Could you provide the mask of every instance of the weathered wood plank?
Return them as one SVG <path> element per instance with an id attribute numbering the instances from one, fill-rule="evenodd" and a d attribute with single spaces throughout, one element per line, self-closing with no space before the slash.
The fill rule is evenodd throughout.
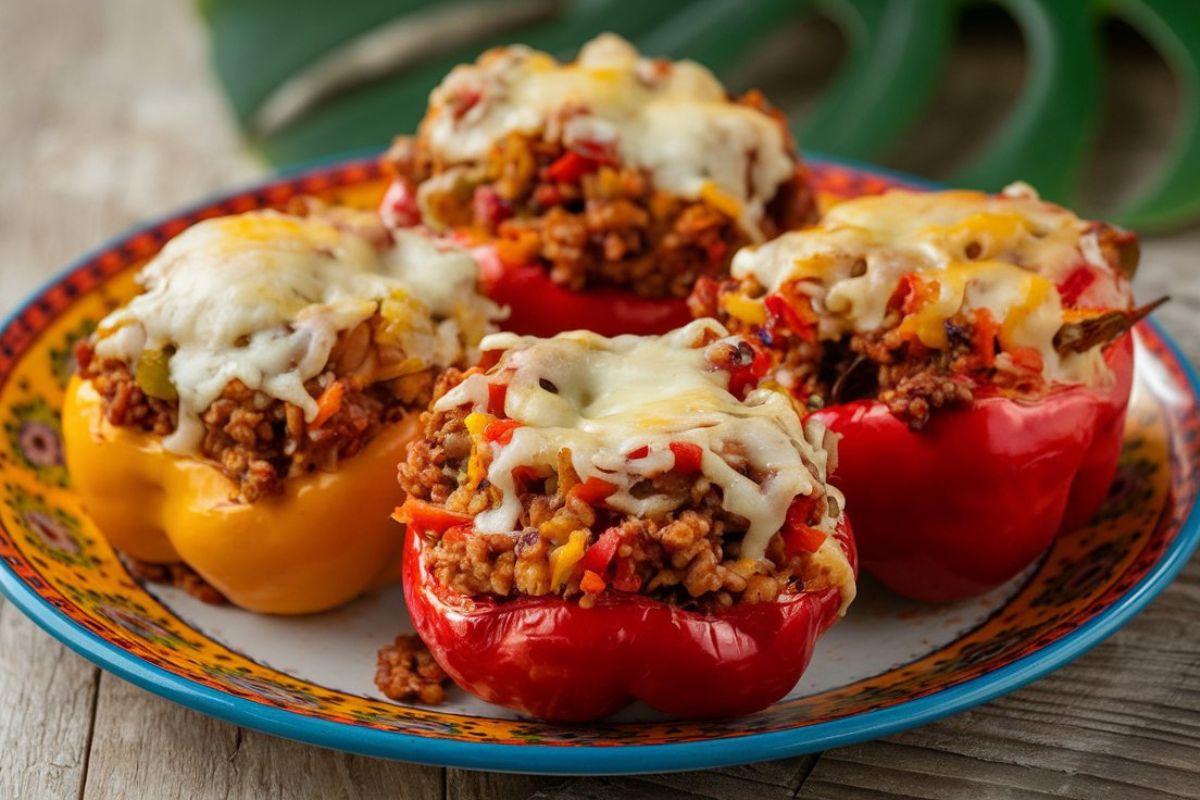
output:
<path id="1" fill-rule="evenodd" d="M 446 797 L 452 800 L 523 800 L 539 791 L 562 784 L 565 780 L 560 777 L 484 772 L 455 769 L 447 769 L 446 774 Z"/>
<path id="2" fill-rule="evenodd" d="M 316 797 L 325 800 L 366 800 L 401 797 L 407 800 L 441 800 L 444 794 L 443 770 L 340 753 L 248 731 L 209 718 L 141 690 L 106 673 L 100 683 L 92 750 L 82 797 L 86 800 L 120 800 L 133 796 L 188 800 L 215 798 L 258 800 L 264 798 Z"/>
<path id="3" fill-rule="evenodd" d="M 0 798 L 74 797 L 86 768 L 93 708 L 99 671 L 52 640 L 0 596 Z"/>
<path id="4" fill-rule="evenodd" d="M 672 773 L 608 779 L 599 782 L 591 778 L 577 778 L 544 788 L 532 796 L 540 800 L 582 800 L 586 798 L 598 800 L 622 797 L 681 797 L 713 800 L 792 800 L 817 762 L 818 756 L 812 755 L 790 759 L 698 772 Z"/>
<path id="5" fill-rule="evenodd" d="M 667 787 L 643 777 L 630 778 L 579 778 L 531 795 L 530 800 L 691 800 L 707 796 L 690 790 Z M 688 773 L 692 775 L 699 775 L 705 773 Z"/>
<path id="6" fill-rule="evenodd" d="M 799 796 L 803 798 L 959 798 L 1062 797 L 1092 800 L 1163 797 L 1196 797 L 1200 791 L 1200 562 L 1191 563 L 1179 580 L 1129 626 L 1074 664 L 1014 694 L 953 718 L 880 741 L 826 752 L 813 771 Z"/>

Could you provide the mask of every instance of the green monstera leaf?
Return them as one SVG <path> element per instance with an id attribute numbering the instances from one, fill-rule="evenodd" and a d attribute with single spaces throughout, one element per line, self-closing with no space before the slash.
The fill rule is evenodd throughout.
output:
<path id="1" fill-rule="evenodd" d="M 281 166 L 386 145 L 396 133 L 415 129 L 430 91 L 450 68 L 493 46 L 516 40 L 569 59 L 581 43 L 603 30 L 623 34 L 648 54 L 697 59 L 725 75 L 745 61 L 768 34 L 805 14 L 822 13 L 841 27 L 850 48 L 830 86 L 807 115 L 790 115 L 804 148 L 852 159 L 875 160 L 921 115 L 946 65 L 959 13 L 974 0 L 603 0 L 352 0 L 200 0 L 199 7 L 211 31 L 213 63 L 247 139 L 271 162 Z M 1163 53 L 1182 86 L 1183 110 L 1173 149 L 1150 189 L 1115 215 L 1118 220 L 1150 230 L 1200 219 L 1200 19 L 1194 0 L 989 0 L 1005 8 L 1020 25 L 1030 57 L 1026 80 L 1015 106 L 976 157 L 952 177 L 955 183 L 994 191 L 1018 176 L 1037 186 L 1049 198 L 1076 206 L 1084 160 L 1097 132 L 1103 73 L 1098 23 L 1111 14 L 1130 22 Z"/>

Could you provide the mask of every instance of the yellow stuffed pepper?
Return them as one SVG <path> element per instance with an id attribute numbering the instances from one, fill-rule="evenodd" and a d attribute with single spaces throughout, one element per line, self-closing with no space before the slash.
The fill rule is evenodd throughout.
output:
<path id="1" fill-rule="evenodd" d="M 399 555 L 401 541 L 388 517 L 399 499 L 392 475 L 441 368 L 466 365 L 499 309 L 476 293 L 477 266 L 467 253 L 435 243 L 415 232 L 386 233 L 371 215 L 312 205 L 301 216 L 262 211 L 200 222 L 170 242 L 138 275 L 144 292 L 106 317 L 77 351 L 78 373 L 69 388 L 63 419 L 68 467 L 89 514 L 137 574 L 176 583 L 209 600 L 225 599 L 253 611 L 288 614 L 322 611 L 348 601 L 380 581 Z"/>

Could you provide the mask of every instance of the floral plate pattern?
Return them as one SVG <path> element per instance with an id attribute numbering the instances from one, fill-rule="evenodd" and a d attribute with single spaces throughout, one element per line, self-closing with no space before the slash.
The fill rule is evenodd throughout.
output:
<path id="1" fill-rule="evenodd" d="M 676 722 L 650 717 L 583 726 L 563 726 L 522 719 L 480 703 L 432 708 L 391 703 L 370 692 L 333 687 L 296 669 L 277 669 L 272 653 L 253 652 L 213 633 L 167 592 L 149 589 L 133 579 L 82 510 L 63 463 L 59 416 L 75 344 L 105 313 L 135 294 L 134 272 L 170 238 L 200 219 L 264 207 L 280 207 L 301 194 L 361 207 L 373 207 L 387 183 L 373 158 L 317 168 L 208 202 L 122 237 L 76 263 L 27 302 L 0 329 L 0 589 L 47 631 L 94 662 L 151 691 L 217 717 L 286 737 L 370 755 L 455 766 L 556 773 L 623 773 L 702 768 L 787 756 L 881 736 L 952 713 L 1015 689 L 1076 657 L 1123 625 L 1173 578 L 1200 539 L 1200 520 L 1194 515 L 1200 442 L 1196 376 L 1166 335 L 1151 323 L 1138 326 L 1137 378 L 1118 477 L 1103 509 L 1089 527 L 1060 537 L 1040 562 L 989 604 L 960 614 L 954 607 L 920 611 L 944 628 L 966 614 L 969 624 L 924 645 L 899 647 L 894 662 L 871 674 L 838 678 L 836 654 L 826 653 L 826 679 L 807 683 L 765 712 L 730 720 Z M 896 185 L 921 186 L 920 181 L 847 164 L 813 159 L 812 176 L 824 201 L 877 192 Z M 900 605 L 878 589 L 869 610 Z M 859 628 L 841 637 L 849 653 Z M 361 667 L 366 687 L 373 665 L 366 659 Z M 397 628 L 404 612 L 394 609 Z"/>

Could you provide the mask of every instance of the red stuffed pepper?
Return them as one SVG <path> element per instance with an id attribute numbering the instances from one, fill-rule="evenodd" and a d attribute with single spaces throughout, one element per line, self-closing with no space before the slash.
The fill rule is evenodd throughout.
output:
<path id="1" fill-rule="evenodd" d="M 1007 580 L 1033 561 L 1059 531 L 1085 523 L 1100 506 L 1116 470 L 1132 376 L 1132 341 L 1127 329 L 1150 309 L 1133 309 L 1129 280 L 1137 261 L 1136 237 L 1106 225 L 1084 221 L 1017 184 L 998 196 L 962 191 L 919 193 L 897 191 L 839 204 L 819 225 L 738 253 L 728 282 L 701 281 L 692 298 L 694 313 L 715 316 L 756 341 L 776 381 L 812 410 L 812 415 L 843 436 L 838 472 L 832 477 L 855 510 L 855 529 L 864 567 L 896 591 L 915 598 L 937 602 L 976 595 Z"/>
<path id="2" fill-rule="evenodd" d="M 786 394 L 766 388 L 745 392 L 755 380 L 753 350 L 713 321 L 703 319 L 662 337 L 603 337 L 582 331 L 541 340 L 500 333 L 484 340 L 497 362 L 488 370 L 449 371 L 399 474 L 408 497 L 395 516 L 406 524 L 405 593 L 413 624 L 441 668 L 459 685 L 486 700 L 549 720 L 580 721 L 602 718 L 637 700 L 677 717 L 706 717 L 756 712 L 793 688 L 809 661 L 817 637 L 843 613 L 855 593 L 855 553 L 839 493 L 824 480 L 833 458 L 830 438 L 820 423 L 803 424 Z"/>
<path id="3" fill-rule="evenodd" d="M 685 299 L 698 275 L 726 275 L 735 249 L 811 222 L 816 214 L 813 195 L 784 120 L 756 93 L 732 100 L 712 74 L 699 64 L 642 58 L 628 42 L 609 33 L 585 45 L 576 62 L 563 64 L 546 54 L 518 46 L 489 50 L 474 64 L 457 67 L 432 94 L 429 109 L 416 137 L 399 139 L 386 160 L 395 177 L 380 210 L 386 222 L 397 227 L 420 224 L 467 239 L 487 249 L 485 280 L 492 298 L 513 308 L 508 329 L 538 336 L 581 327 L 605 334 L 665 332 L 690 320 Z"/>

